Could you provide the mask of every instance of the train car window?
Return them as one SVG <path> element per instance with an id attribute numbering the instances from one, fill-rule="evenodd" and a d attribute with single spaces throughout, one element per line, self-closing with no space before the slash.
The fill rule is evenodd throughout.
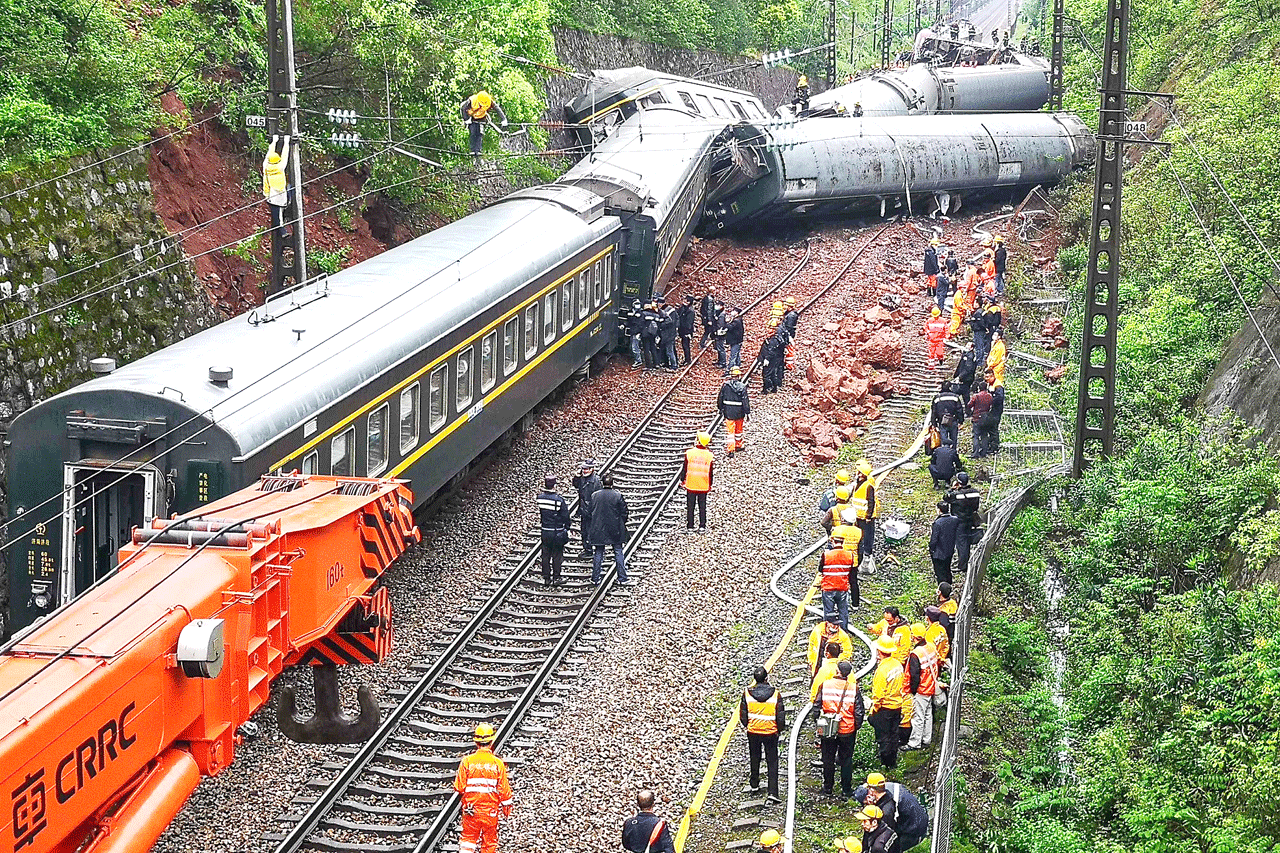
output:
<path id="1" fill-rule="evenodd" d="M 580 319 L 585 319 L 588 314 L 588 289 L 587 272 L 583 271 L 578 278 L 578 310 Z"/>
<path id="2" fill-rule="evenodd" d="M 707 95 L 701 93 L 697 93 L 696 96 L 701 106 L 706 108 L 702 112 L 707 115 L 717 115 L 715 108 L 710 99 Z"/>
<path id="3" fill-rule="evenodd" d="M 725 99 L 717 96 L 714 100 L 718 108 L 716 112 L 732 119 L 733 114 L 730 110 L 729 106 Z"/>
<path id="4" fill-rule="evenodd" d="M 573 324 L 574 319 L 573 308 L 573 287 L 572 283 L 567 283 L 561 289 L 561 316 L 562 330 L 568 330 Z"/>
<path id="5" fill-rule="evenodd" d="M 555 314 L 557 294 L 553 292 L 546 295 L 543 300 L 543 338 L 544 344 L 550 344 L 554 338 L 556 330 L 555 325 Z"/>
<path id="6" fill-rule="evenodd" d="M 386 468 L 388 463 L 387 442 L 390 414 L 389 404 L 385 403 L 369 414 L 367 422 L 367 443 L 366 476 L 375 476 L 379 474 Z"/>
<path id="7" fill-rule="evenodd" d="M 761 111 L 754 102 L 748 101 L 746 103 L 746 107 L 752 118 L 760 119 L 764 117 Z"/>
<path id="8" fill-rule="evenodd" d="M 604 288 L 604 279 L 602 273 L 602 261 L 597 261 L 594 266 L 595 305 L 599 306 L 603 302 Z"/>
<path id="9" fill-rule="evenodd" d="M 314 475 L 319 473 L 319 456 L 318 451 L 314 451 L 305 455 L 302 461 L 300 470 L 303 475 Z"/>
<path id="10" fill-rule="evenodd" d="M 470 405 L 474 392 L 474 377 L 473 373 L 474 347 L 468 347 L 459 354 L 456 361 L 455 381 L 456 394 L 455 399 L 457 412 L 461 413 Z"/>
<path id="11" fill-rule="evenodd" d="M 527 308 L 525 312 L 524 345 L 524 355 L 526 360 L 530 359 L 537 353 L 538 345 L 538 305 L 535 303 Z"/>
<path id="12" fill-rule="evenodd" d="M 691 96 L 687 93 L 682 91 L 678 91 L 679 96 L 685 105 L 687 107 L 695 113 L 700 114 L 702 113 Z"/>
<path id="13" fill-rule="evenodd" d="M 445 423 L 447 412 L 445 401 L 445 389 L 447 377 L 447 365 L 438 368 L 431 373 L 429 381 L 429 429 L 433 432 L 439 429 Z"/>
<path id="14" fill-rule="evenodd" d="M 355 430 L 353 426 L 331 440 L 330 473 L 334 476 L 352 476 L 354 467 L 355 443 Z"/>
<path id="15" fill-rule="evenodd" d="M 409 453 L 418 444 L 420 419 L 420 383 L 416 383 L 399 393 L 399 411 L 400 429 L 399 448 L 402 455 Z"/>
<path id="16" fill-rule="evenodd" d="M 481 346 L 481 387 L 482 393 L 487 393 L 494 385 L 496 381 L 496 332 L 491 332 L 484 336 Z"/>
<path id="17" fill-rule="evenodd" d="M 742 105 L 736 101 L 730 101 L 734 109 L 740 119 L 747 120 L 748 116 Z"/>
<path id="18" fill-rule="evenodd" d="M 503 337 L 504 374 L 508 375 L 513 372 L 518 364 L 517 339 L 519 328 L 519 317 L 514 317 L 506 322 L 504 326 Z"/>

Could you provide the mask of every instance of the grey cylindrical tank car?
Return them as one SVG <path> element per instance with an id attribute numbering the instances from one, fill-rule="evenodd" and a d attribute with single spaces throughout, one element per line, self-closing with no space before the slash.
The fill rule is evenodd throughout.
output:
<path id="1" fill-rule="evenodd" d="M 859 102 L 866 117 L 880 117 L 923 114 L 1037 110 L 1047 102 L 1050 90 L 1047 65 L 1028 57 L 1026 61 L 970 67 L 934 67 L 920 62 L 903 69 L 878 73 L 814 96 L 810 100 L 810 113 L 852 113 Z"/>
<path id="2" fill-rule="evenodd" d="M 917 215 L 958 210 L 962 194 L 1041 184 L 1054 184 L 1074 169 L 1091 163 L 1095 152 L 1092 133 L 1078 118 L 1070 114 L 1022 113 L 1005 115 L 905 117 L 881 119 L 829 118 L 775 123 L 769 126 L 740 128 L 740 144 L 755 151 L 760 177 L 735 192 L 713 200 L 706 218 L 712 231 L 747 219 L 832 215 L 878 207 L 882 215 L 899 210 Z"/>

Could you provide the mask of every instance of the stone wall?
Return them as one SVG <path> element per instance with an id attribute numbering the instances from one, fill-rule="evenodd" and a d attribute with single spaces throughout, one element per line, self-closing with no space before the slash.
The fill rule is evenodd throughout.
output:
<path id="1" fill-rule="evenodd" d="M 1274 453 L 1280 453 L 1280 372 L 1272 356 L 1272 351 L 1280 356 L 1280 301 L 1264 290 L 1264 298 L 1253 309 L 1254 316 L 1265 335 L 1265 343 L 1254 324 L 1246 317 L 1241 328 L 1229 342 L 1216 370 L 1210 377 L 1201 395 L 1201 400 L 1209 414 L 1215 415 L 1229 409 L 1239 415 L 1245 423 L 1261 432 L 1260 438 Z"/>
<path id="2" fill-rule="evenodd" d="M 216 322 L 217 316 L 185 257 L 154 211 L 144 151 L 133 148 L 45 164 L 22 172 L 0 175 L 0 436 L 14 416 L 34 404 L 89 378 L 88 360 L 104 354 L 124 364 Z M 7 447 L 0 451 L 0 522 L 7 504 L 5 482 Z M 0 609 L 8 603 L 0 581 Z"/>

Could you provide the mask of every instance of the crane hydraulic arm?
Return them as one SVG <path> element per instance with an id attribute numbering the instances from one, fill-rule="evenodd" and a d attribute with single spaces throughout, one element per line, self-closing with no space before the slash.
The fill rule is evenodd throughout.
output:
<path id="1" fill-rule="evenodd" d="M 151 529 L 135 529 L 132 543 L 121 550 L 119 572 L 5 646 L 0 657 L 0 781 L 5 799 L 0 814 L 0 851 L 19 853 L 119 853 L 148 850 L 204 775 L 214 775 L 234 759 L 237 727 L 268 701 L 271 681 L 286 665 L 376 661 L 390 647 L 390 612 L 380 575 L 420 535 L 412 522 L 410 492 L 404 482 L 295 475 L 273 476 L 180 519 L 153 521 Z"/>

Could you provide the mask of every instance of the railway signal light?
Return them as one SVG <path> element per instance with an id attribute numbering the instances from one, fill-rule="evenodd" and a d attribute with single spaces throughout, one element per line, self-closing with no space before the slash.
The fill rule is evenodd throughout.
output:
<path id="1" fill-rule="evenodd" d="M 355 110 L 347 109 L 330 108 L 327 112 L 326 115 L 331 123 L 351 126 L 355 124 L 358 116 Z"/>
<path id="2" fill-rule="evenodd" d="M 329 140 L 330 144 L 340 147 L 355 148 L 360 146 L 363 142 L 360 134 L 352 132 L 336 132 L 330 135 Z"/>

